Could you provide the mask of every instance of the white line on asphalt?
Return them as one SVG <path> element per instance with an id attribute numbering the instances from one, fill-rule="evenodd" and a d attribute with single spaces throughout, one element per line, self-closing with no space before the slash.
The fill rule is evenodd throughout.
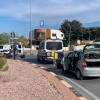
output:
<path id="1" fill-rule="evenodd" d="M 82 86 L 78 84 L 70 79 L 66 77 L 66 79 L 81 89 L 86 93 L 91 96 L 94 100 L 100 100 L 100 98 L 95 95 L 91 92 Z"/>
<path id="2" fill-rule="evenodd" d="M 45 69 L 45 67 L 40 67 L 41 69 Z"/>
<path id="3" fill-rule="evenodd" d="M 84 97 L 79 97 L 80 100 L 88 100 Z"/>
<path id="4" fill-rule="evenodd" d="M 57 76 L 55 73 L 51 72 L 48 72 L 54 76 Z"/>
<path id="5" fill-rule="evenodd" d="M 73 87 L 70 85 L 70 84 L 63 80 L 61 80 L 61 84 L 62 82 L 66 87 L 71 88 Z"/>

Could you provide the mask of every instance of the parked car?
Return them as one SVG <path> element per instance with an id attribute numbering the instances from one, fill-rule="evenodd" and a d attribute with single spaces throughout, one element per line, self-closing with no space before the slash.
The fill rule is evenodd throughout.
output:
<path id="1" fill-rule="evenodd" d="M 70 52 L 66 55 L 64 57 L 61 62 L 62 66 L 63 66 L 62 68 L 64 72 L 71 71 L 74 73 L 75 73 L 77 79 L 83 79 L 85 77 L 100 77 L 100 44 L 88 44 L 90 45 L 86 45 L 83 50 L 84 51 L 74 51 Z"/>
<path id="2" fill-rule="evenodd" d="M 52 51 L 54 50 L 57 54 L 58 52 L 58 62 L 59 60 L 63 55 L 63 44 L 62 40 L 44 40 L 42 41 L 41 41 L 39 46 L 37 56 L 37 60 L 42 62 L 45 63 L 47 61 L 53 61 Z"/>

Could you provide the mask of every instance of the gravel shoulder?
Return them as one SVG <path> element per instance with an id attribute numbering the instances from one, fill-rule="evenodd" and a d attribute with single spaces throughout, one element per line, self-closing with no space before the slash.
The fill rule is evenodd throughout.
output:
<path id="1" fill-rule="evenodd" d="M 17 60 L 13 60 L 9 59 L 10 60 L 7 60 L 9 68 L 8 71 L 4 72 L 0 72 L 0 100 L 64 100 L 64 97 L 54 86 L 47 78 L 47 77 L 40 72 L 41 71 L 37 66 L 36 64 L 31 64 L 27 62 Z M 71 100 L 73 99 L 69 99 L 67 100 Z"/>

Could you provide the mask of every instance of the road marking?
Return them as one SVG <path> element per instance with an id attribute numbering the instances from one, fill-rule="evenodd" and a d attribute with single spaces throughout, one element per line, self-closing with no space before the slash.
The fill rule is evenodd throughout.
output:
<path id="1" fill-rule="evenodd" d="M 100 100 L 100 98 L 95 95 L 91 92 L 82 86 L 78 84 L 72 80 L 66 77 L 66 79 L 81 89 L 86 93 L 91 96 L 94 100 Z"/>
<path id="2" fill-rule="evenodd" d="M 88 100 L 84 97 L 79 97 L 80 100 Z"/>
<path id="3" fill-rule="evenodd" d="M 45 67 L 40 67 L 41 69 L 45 69 Z"/>
<path id="4" fill-rule="evenodd" d="M 55 73 L 51 72 L 48 72 L 54 76 L 57 76 Z"/>
<path id="5" fill-rule="evenodd" d="M 66 87 L 71 88 L 73 87 L 70 85 L 70 84 L 63 80 L 61 80 L 61 84 L 62 82 Z"/>

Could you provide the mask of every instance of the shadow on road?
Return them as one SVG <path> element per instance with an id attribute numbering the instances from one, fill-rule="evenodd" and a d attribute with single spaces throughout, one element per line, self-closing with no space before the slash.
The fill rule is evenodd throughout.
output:
<path id="1" fill-rule="evenodd" d="M 75 75 L 75 74 L 71 72 L 63 73 L 62 74 L 62 69 L 58 69 L 55 67 L 54 67 L 52 62 L 46 62 L 44 65 L 42 62 L 38 62 L 36 56 L 35 57 L 31 55 L 32 56 L 28 55 L 30 56 L 26 56 L 26 58 L 20 60 L 26 61 L 24 62 L 28 62 L 32 64 L 38 64 L 39 66 L 43 66 L 44 67 L 49 71 L 51 71 L 57 74 L 57 75 L 66 77 L 72 79 L 76 80 Z M 90 80 L 99 79 L 96 77 L 87 77 L 89 78 L 85 77 L 84 80 Z"/>

